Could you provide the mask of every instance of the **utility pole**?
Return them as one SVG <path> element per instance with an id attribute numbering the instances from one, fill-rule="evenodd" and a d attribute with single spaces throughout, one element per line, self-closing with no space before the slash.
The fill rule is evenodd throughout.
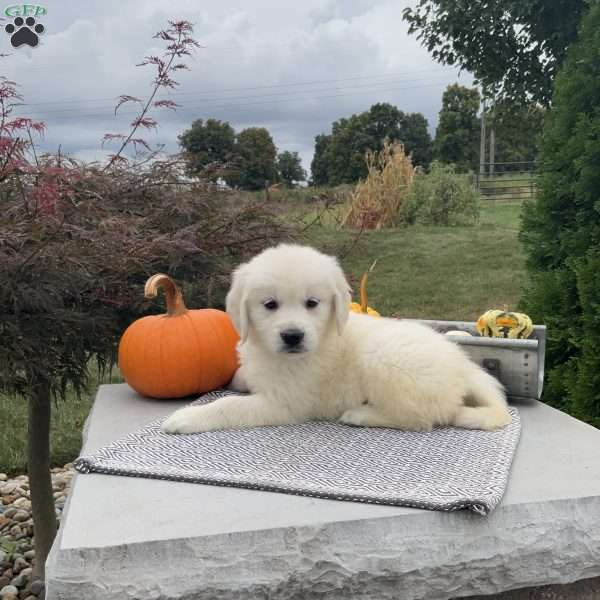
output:
<path id="1" fill-rule="evenodd" d="M 486 108 L 485 97 L 482 102 L 481 122 L 480 145 L 480 163 L 479 176 L 481 180 L 485 175 L 485 169 L 486 147 L 486 129 L 485 122 Z"/>
<path id="2" fill-rule="evenodd" d="M 490 129 L 489 144 L 489 175 L 492 176 L 494 175 L 495 149 L 495 130 L 493 124 Z"/>

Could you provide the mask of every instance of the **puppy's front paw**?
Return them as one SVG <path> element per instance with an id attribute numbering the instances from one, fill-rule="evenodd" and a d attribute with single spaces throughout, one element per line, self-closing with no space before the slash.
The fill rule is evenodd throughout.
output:
<path id="1" fill-rule="evenodd" d="M 371 420 L 369 417 L 369 413 L 361 408 L 356 408 L 345 411 L 339 419 L 339 423 L 340 422 L 347 425 L 358 426 L 368 426 L 371 424 Z"/>
<path id="2" fill-rule="evenodd" d="M 202 432 L 210 430 L 207 426 L 207 420 L 203 418 L 203 407 L 199 406 L 187 407 L 179 410 L 174 413 L 163 422 L 161 426 L 161 430 L 166 433 L 193 433 Z"/>

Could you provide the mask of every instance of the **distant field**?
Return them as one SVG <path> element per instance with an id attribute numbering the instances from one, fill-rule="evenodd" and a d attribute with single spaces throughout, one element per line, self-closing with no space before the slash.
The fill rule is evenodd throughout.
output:
<path id="1" fill-rule="evenodd" d="M 384 315 L 453 320 L 474 320 L 487 309 L 507 305 L 511 308 L 517 307 L 525 276 L 524 256 L 517 238 L 521 203 L 482 204 L 480 224 L 469 227 L 448 227 L 420 226 L 363 233 L 353 252 L 342 260 L 343 265 L 356 284 L 362 273 L 377 259 L 376 268 L 369 278 L 369 303 Z M 311 231 L 308 237 L 317 246 L 332 248 L 350 244 L 350 234 L 322 227 Z"/>
<path id="2" fill-rule="evenodd" d="M 312 224 L 321 214 L 320 225 L 313 225 L 304 234 L 304 241 L 327 251 L 343 254 L 342 262 L 355 287 L 362 273 L 377 259 L 377 265 L 369 280 L 369 303 L 384 315 L 454 320 L 473 320 L 487 308 L 507 306 L 517 308 L 522 285 L 525 280 L 524 256 L 517 238 L 521 203 L 483 203 L 480 223 L 471 227 L 445 227 L 421 226 L 364 233 L 357 241 L 353 232 L 336 230 L 336 211 L 320 212 L 316 204 L 300 211 L 300 206 L 293 206 L 289 218 Z M 82 428 L 98 383 L 97 377 L 80 401 L 71 393 L 66 401 L 53 406 L 51 455 L 53 465 L 61 465 L 75 458 L 80 450 Z M 0 472 L 24 472 L 26 468 L 25 447 L 27 405 L 26 401 L 0 396 Z M 119 380 L 116 372 L 112 381 Z"/>

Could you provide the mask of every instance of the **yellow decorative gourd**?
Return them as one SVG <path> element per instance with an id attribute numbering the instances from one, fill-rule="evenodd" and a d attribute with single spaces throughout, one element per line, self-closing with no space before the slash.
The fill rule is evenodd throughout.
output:
<path id="1" fill-rule="evenodd" d="M 523 313 L 509 312 L 505 306 L 504 310 L 495 309 L 489 310 L 480 316 L 476 324 L 477 330 L 481 336 L 507 338 L 512 339 L 527 338 L 533 333 L 533 324 L 530 317 Z"/>

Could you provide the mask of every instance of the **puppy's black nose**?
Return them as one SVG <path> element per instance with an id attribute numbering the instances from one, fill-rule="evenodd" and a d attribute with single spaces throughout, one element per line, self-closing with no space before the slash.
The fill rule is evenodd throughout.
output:
<path id="1" fill-rule="evenodd" d="M 280 333 L 281 338 L 286 346 L 290 348 L 297 347 L 302 341 L 304 337 L 304 332 L 297 329 L 288 329 L 290 330 L 285 330 Z"/>

